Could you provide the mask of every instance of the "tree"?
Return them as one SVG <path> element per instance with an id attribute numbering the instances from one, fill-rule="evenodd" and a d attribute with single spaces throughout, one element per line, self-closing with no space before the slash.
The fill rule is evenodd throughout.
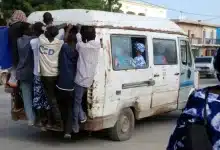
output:
<path id="1" fill-rule="evenodd" d="M 122 4 L 118 1 L 120 0 L 107 0 L 105 3 L 105 5 L 104 10 L 107 11 L 119 12 Z"/>
<path id="2" fill-rule="evenodd" d="M 3 12 L 5 17 L 7 18 L 12 14 L 13 10 L 19 9 L 23 11 L 28 15 L 32 12 L 34 11 L 43 10 L 65 9 L 75 9 L 77 8 L 86 9 L 101 10 L 118 12 L 120 9 L 121 5 L 118 0 L 110 0 L 110 3 L 109 3 L 105 0 L 3 0 L 2 5 Z"/>

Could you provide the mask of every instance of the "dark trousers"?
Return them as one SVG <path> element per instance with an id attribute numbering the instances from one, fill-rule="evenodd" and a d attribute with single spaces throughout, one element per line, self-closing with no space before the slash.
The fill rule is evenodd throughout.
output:
<path id="1" fill-rule="evenodd" d="M 57 77 L 41 77 L 41 78 L 45 92 L 46 96 L 47 96 L 49 105 L 51 106 L 51 110 L 49 115 L 49 124 L 54 125 L 58 123 L 60 123 L 61 119 L 61 115 L 59 110 L 57 101 L 56 96 L 56 83 Z"/>
<path id="2" fill-rule="evenodd" d="M 73 91 L 69 91 L 59 90 L 58 88 L 58 102 L 61 114 L 62 120 L 63 120 L 64 130 L 65 133 L 70 134 L 72 131 L 72 122 L 73 122 L 72 118 L 73 114 L 72 116 L 73 104 Z"/>

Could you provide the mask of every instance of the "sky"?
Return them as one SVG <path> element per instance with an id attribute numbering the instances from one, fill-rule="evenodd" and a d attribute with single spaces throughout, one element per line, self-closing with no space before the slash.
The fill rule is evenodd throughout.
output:
<path id="1" fill-rule="evenodd" d="M 212 15 L 210 16 L 201 16 L 197 15 L 187 14 L 182 13 L 182 16 L 186 17 L 186 19 L 201 20 L 204 22 L 206 22 L 216 24 L 220 24 L 220 0 L 140 0 L 140 1 L 152 3 L 158 5 L 165 6 L 163 7 L 171 8 L 182 11 L 187 12 L 199 14 Z M 168 10 L 168 18 L 174 19 L 178 19 L 181 14 L 180 12 L 179 12 Z"/>

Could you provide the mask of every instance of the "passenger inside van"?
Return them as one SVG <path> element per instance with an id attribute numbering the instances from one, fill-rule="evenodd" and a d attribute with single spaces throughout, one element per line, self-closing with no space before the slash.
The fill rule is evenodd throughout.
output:
<path id="1" fill-rule="evenodd" d="M 145 63 L 149 61 L 146 60 L 147 57 L 147 53 L 145 45 L 145 40 L 147 39 L 140 37 L 126 37 L 114 36 L 116 37 L 112 38 L 112 49 L 114 65 L 114 69 L 117 70 L 137 69 L 144 68 L 149 64 Z"/>
<path id="2" fill-rule="evenodd" d="M 144 68 L 146 66 L 146 62 L 143 56 L 141 55 L 145 52 L 145 48 L 144 44 L 140 43 L 135 43 L 134 46 L 135 47 L 137 56 L 134 58 L 135 63 L 135 67 L 138 68 Z"/>
<path id="3" fill-rule="evenodd" d="M 166 53 L 165 48 L 164 48 L 159 44 L 155 45 L 157 44 L 154 44 L 154 64 L 157 65 L 164 65 L 168 64 L 165 54 Z"/>

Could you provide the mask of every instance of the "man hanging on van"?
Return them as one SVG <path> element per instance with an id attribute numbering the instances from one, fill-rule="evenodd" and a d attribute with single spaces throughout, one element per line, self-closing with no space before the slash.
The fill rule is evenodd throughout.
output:
<path id="1" fill-rule="evenodd" d="M 50 107 L 48 103 L 47 98 L 44 91 L 43 84 L 42 84 L 40 75 L 38 71 L 40 55 L 39 48 L 40 45 L 39 40 L 39 36 L 43 34 L 44 32 L 42 28 L 44 26 L 42 22 L 37 22 L 33 25 L 33 29 L 35 38 L 30 41 L 31 47 L 33 52 L 34 64 L 33 75 L 34 73 L 33 84 L 33 106 L 36 112 L 37 119 L 36 119 L 40 126 L 44 126 L 41 128 L 44 132 L 45 131 L 45 127 L 49 116 L 48 115 L 50 112 Z"/>
<path id="2" fill-rule="evenodd" d="M 53 25 L 53 21 L 54 21 L 51 13 L 47 12 L 45 14 L 44 12 L 43 19 L 44 24 L 45 22 L 46 27 L 51 26 Z M 64 40 L 64 36 L 65 32 L 64 28 L 68 26 L 67 25 L 65 22 L 64 24 L 62 24 L 58 26 L 56 26 L 59 30 L 59 32 L 57 36 L 56 37 L 57 39 Z"/>
<path id="3" fill-rule="evenodd" d="M 59 62 L 58 60 L 59 66 L 59 74 L 56 87 L 57 87 L 58 91 L 58 98 L 57 96 L 59 107 L 61 112 L 61 116 L 63 121 L 64 127 L 64 138 L 71 138 L 72 128 L 72 123 L 73 119 L 72 116 L 73 104 L 72 106 L 73 101 L 74 81 L 76 73 L 77 64 L 78 56 L 78 52 L 74 49 L 73 49 L 71 45 L 74 40 L 74 36 L 77 34 L 72 35 L 72 30 L 73 26 L 69 25 L 66 32 L 65 37 L 65 44 L 63 45 L 59 55 Z"/>
<path id="4" fill-rule="evenodd" d="M 85 32 L 86 34 L 84 35 L 87 42 L 86 43 L 82 41 L 82 37 L 80 32 L 81 30 L 81 26 L 77 24 L 78 28 L 78 32 L 76 35 L 77 39 L 76 50 L 78 51 L 79 55 L 78 61 L 77 64 L 77 69 L 75 81 L 75 95 L 73 113 L 73 131 L 76 133 L 80 132 L 79 131 L 79 126 L 78 119 L 82 123 L 86 122 L 87 118 L 82 108 L 82 98 L 87 88 L 91 87 L 94 79 L 96 68 L 98 63 L 98 59 L 99 51 L 101 47 L 99 42 L 95 41 L 96 35 L 95 28 L 93 27 L 88 27 Z"/>
<path id="5" fill-rule="evenodd" d="M 23 26 L 22 24 L 21 29 L 23 36 L 18 39 L 17 44 L 18 53 L 19 59 L 18 64 L 16 70 L 16 79 L 20 82 L 20 86 L 22 94 L 22 100 L 23 98 L 25 112 L 28 120 L 28 124 L 30 125 L 34 125 L 35 121 L 35 116 L 34 112 L 32 108 L 32 84 L 33 76 L 32 71 L 33 73 L 33 64 L 34 66 L 33 58 L 33 54 L 31 49 L 30 40 L 32 39 L 31 32 L 31 25 L 28 23 L 23 23 Z"/>
<path id="6" fill-rule="evenodd" d="M 41 76 L 42 81 L 48 100 L 48 102 L 51 107 L 51 111 L 48 126 L 49 127 L 53 126 L 58 125 L 58 127 L 61 127 L 61 117 L 60 112 L 58 108 L 56 96 L 55 94 L 56 84 L 58 73 L 58 57 L 62 46 L 64 42 L 63 41 L 56 38 L 55 38 L 58 34 L 58 29 L 54 26 L 49 26 L 46 28 L 46 32 L 39 37 L 40 47 L 40 67 L 38 68 Z"/>

